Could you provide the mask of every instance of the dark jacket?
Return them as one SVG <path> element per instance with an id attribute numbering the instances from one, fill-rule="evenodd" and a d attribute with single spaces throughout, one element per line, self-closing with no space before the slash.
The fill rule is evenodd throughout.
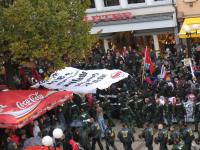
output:
<path id="1" fill-rule="evenodd" d="M 185 128 L 181 134 L 181 137 L 185 142 L 187 144 L 191 143 L 194 139 L 194 137 L 195 139 L 194 134 L 191 127 L 186 127 L 188 128 Z"/>
<path id="2" fill-rule="evenodd" d="M 94 138 L 100 138 L 101 136 L 101 132 L 99 124 L 97 122 L 93 122 L 90 126 L 90 130 L 89 135 L 90 136 Z"/>
<path id="3" fill-rule="evenodd" d="M 134 138 L 133 133 L 130 129 L 126 128 L 124 128 L 118 132 L 118 137 L 122 143 L 132 143 L 132 140 L 134 143 Z"/>
<path id="4" fill-rule="evenodd" d="M 142 135 L 145 139 L 146 145 L 147 147 L 148 145 L 153 143 L 153 129 L 150 127 L 146 127 L 148 128 L 145 128 L 142 134 Z"/>
<path id="5" fill-rule="evenodd" d="M 113 143 L 115 138 L 115 134 L 113 129 L 111 128 L 112 129 L 108 128 L 105 130 L 105 137 L 104 137 L 107 143 Z"/>
<path id="6" fill-rule="evenodd" d="M 84 132 L 82 127 L 80 127 L 79 130 L 80 132 L 78 140 L 80 144 L 85 150 L 88 149 L 89 145 L 90 145 L 87 134 Z"/>
<path id="7" fill-rule="evenodd" d="M 63 150 L 67 150 L 71 149 L 71 144 L 70 146 L 69 142 L 72 138 L 72 137 L 71 133 L 67 130 L 65 130 L 64 135 L 65 135 L 65 139 L 63 141 Z"/>
<path id="8" fill-rule="evenodd" d="M 167 144 L 168 138 L 168 133 L 166 129 L 163 129 L 159 131 L 158 136 L 157 138 L 156 136 L 157 141 L 161 143 L 159 144 L 163 144 L 163 145 Z"/>
<path id="9" fill-rule="evenodd" d="M 64 114 L 63 112 L 58 112 L 58 120 L 60 124 L 65 124 L 66 123 L 65 119 Z"/>

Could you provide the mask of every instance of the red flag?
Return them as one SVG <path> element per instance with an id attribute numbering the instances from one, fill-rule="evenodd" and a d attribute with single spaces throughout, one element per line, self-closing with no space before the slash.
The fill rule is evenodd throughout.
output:
<path id="1" fill-rule="evenodd" d="M 148 49 L 147 50 L 147 46 L 146 45 L 145 58 L 145 63 L 149 64 L 149 69 L 152 76 L 153 71 L 154 73 L 154 68 L 152 63 L 151 60 Z"/>
<path id="2" fill-rule="evenodd" d="M 162 78 L 166 79 L 167 75 L 164 65 L 162 65 L 161 71 L 160 78 Z"/>
<path id="3" fill-rule="evenodd" d="M 36 68 L 32 68 L 32 77 L 38 81 L 39 83 L 40 79 L 35 69 Z"/>

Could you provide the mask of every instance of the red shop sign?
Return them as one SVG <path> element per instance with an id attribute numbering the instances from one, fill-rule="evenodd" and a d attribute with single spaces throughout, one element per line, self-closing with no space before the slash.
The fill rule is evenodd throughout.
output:
<path id="1" fill-rule="evenodd" d="M 126 20 L 128 16 L 129 20 L 130 19 L 134 18 L 131 16 L 131 12 L 124 12 L 126 13 L 121 13 L 111 14 L 101 15 L 91 16 L 92 20 L 89 22 L 88 21 L 88 17 L 84 17 L 85 23 L 90 23 L 93 21 L 94 22 L 100 22 L 101 20 L 108 21 L 124 20 Z M 108 20 L 110 19 L 107 17 L 112 17 L 112 19 Z"/>

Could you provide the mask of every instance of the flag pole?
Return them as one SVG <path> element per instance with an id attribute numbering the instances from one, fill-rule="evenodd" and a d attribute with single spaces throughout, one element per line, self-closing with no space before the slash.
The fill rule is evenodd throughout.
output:
<path id="1" fill-rule="evenodd" d="M 142 78 L 142 83 L 141 83 L 143 86 L 144 74 L 145 62 L 146 55 L 147 49 L 147 45 L 146 48 L 144 61 L 143 71 Z"/>

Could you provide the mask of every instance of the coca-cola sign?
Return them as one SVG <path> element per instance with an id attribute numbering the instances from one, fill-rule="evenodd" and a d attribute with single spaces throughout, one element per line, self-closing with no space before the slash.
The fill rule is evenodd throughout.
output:
<path id="1" fill-rule="evenodd" d="M 35 94 L 33 94 L 29 95 L 29 97 L 23 101 L 19 102 L 16 102 L 17 107 L 21 109 L 24 109 L 28 107 L 28 106 L 33 104 L 33 103 L 38 101 L 44 98 L 45 97 L 41 94 L 39 95 L 37 91 Z"/>

